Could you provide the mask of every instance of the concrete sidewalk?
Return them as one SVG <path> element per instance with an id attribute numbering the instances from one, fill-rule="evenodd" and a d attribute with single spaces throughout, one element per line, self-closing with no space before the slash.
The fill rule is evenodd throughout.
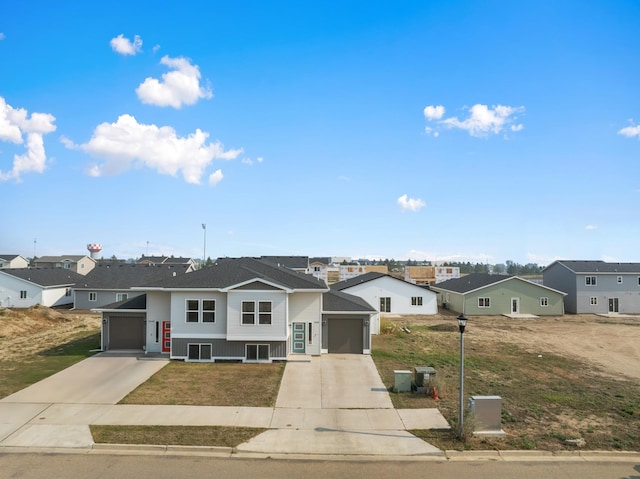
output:
<path id="1" fill-rule="evenodd" d="M 237 453 L 265 455 L 274 454 L 397 456 L 443 455 L 442 451 L 408 433 L 406 429 L 448 429 L 449 425 L 437 409 L 395 410 L 369 356 L 331 355 L 287 364 L 275 408 L 192 406 L 170 406 L 122 405 L 107 403 L 68 402 L 70 398 L 84 397 L 73 386 L 71 396 L 64 396 L 66 402 L 39 402 L 45 399 L 43 391 L 51 391 L 52 397 L 61 398 L 60 393 L 51 390 L 51 381 L 46 387 L 35 385 L 0 401 L 0 452 L 26 448 L 64 448 L 76 450 L 91 449 L 94 445 L 88 425 L 169 425 L 257 427 L 270 430 L 235 448 Z M 76 371 L 90 371 L 84 361 Z M 68 381 L 72 376 L 68 373 L 57 377 Z M 30 391 L 36 401 L 27 402 Z"/>

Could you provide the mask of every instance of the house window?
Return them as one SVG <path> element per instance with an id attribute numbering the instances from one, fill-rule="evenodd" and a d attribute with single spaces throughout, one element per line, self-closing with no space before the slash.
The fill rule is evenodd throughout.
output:
<path id="1" fill-rule="evenodd" d="M 543 307 L 548 307 L 548 297 L 540 297 L 540 306 Z"/>
<path id="2" fill-rule="evenodd" d="M 202 300 L 202 322 L 215 323 L 215 300 Z"/>
<path id="3" fill-rule="evenodd" d="M 67 262 L 65 264 L 64 262 L 63 268 L 66 269 L 71 269 L 71 264 Z"/>
<path id="4" fill-rule="evenodd" d="M 596 276 L 586 276 L 585 279 L 585 285 L 590 286 L 596 286 L 597 282 L 596 280 Z"/>
<path id="5" fill-rule="evenodd" d="M 268 325 L 272 324 L 272 303 L 268 301 L 259 301 L 259 324 L 264 325 Z"/>
<path id="6" fill-rule="evenodd" d="M 308 344 L 311 345 L 312 343 L 312 324 L 310 321 L 308 324 Z"/>
<path id="7" fill-rule="evenodd" d="M 212 344 L 188 344 L 188 360 L 195 361 L 207 361 L 211 360 L 212 354 Z"/>
<path id="8" fill-rule="evenodd" d="M 320 272 L 321 270 L 322 269 L 318 266 L 314 266 L 314 272 Z"/>
<path id="9" fill-rule="evenodd" d="M 623 282 L 623 277 L 621 276 L 617 276 L 617 282 L 618 284 L 622 284 Z"/>
<path id="10" fill-rule="evenodd" d="M 481 308 L 489 308 L 490 306 L 490 298 L 488 297 L 479 297 L 478 300 L 478 307 Z"/>
<path id="11" fill-rule="evenodd" d="M 128 299 L 128 293 L 116 293 L 116 302 L 118 302 L 123 301 Z"/>
<path id="12" fill-rule="evenodd" d="M 389 297 L 381 297 L 380 300 L 380 312 L 391 312 L 391 298 Z"/>
<path id="13" fill-rule="evenodd" d="M 597 305 L 597 297 L 590 297 L 590 305 Z"/>
<path id="14" fill-rule="evenodd" d="M 186 300 L 186 322 L 191 323 L 197 323 L 199 320 L 199 300 Z"/>
<path id="15" fill-rule="evenodd" d="M 412 306 L 422 306 L 423 304 L 423 297 L 413 297 L 412 296 L 411 301 Z"/>
<path id="16" fill-rule="evenodd" d="M 72 291 L 71 288 L 66 288 L 65 292 L 65 296 L 68 297 L 70 297 L 72 295 Z"/>
<path id="17" fill-rule="evenodd" d="M 246 344 L 246 361 L 269 361 L 269 344 Z"/>
<path id="18" fill-rule="evenodd" d="M 89 292 L 88 299 L 90 301 L 97 301 L 97 292 Z"/>
<path id="19" fill-rule="evenodd" d="M 251 325 L 255 324 L 255 302 L 251 301 L 242 301 L 242 318 L 241 320 L 243 325 Z"/>
<path id="20" fill-rule="evenodd" d="M 27 291 L 25 290 L 21 290 L 20 293 L 20 299 L 26 299 L 27 297 Z"/>

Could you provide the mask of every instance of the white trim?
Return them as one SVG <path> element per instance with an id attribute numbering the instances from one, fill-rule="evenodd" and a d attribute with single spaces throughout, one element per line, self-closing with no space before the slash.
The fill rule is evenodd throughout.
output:
<path id="1" fill-rule="evenodd" d="M 196 333 L 173 333 L 173 330 L 170 338 L 175 339 L 192 339 L 190 338 L 199 339 L 225 339 L 227 338 L 226 334 Z"/>

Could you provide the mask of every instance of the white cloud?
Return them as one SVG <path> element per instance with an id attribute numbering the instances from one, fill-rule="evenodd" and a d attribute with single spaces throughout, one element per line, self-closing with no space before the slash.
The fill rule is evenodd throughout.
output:
<path id="1" fill-rule="evenodd" d="M 222 180 L 224 176 L 221 170 L 219 169 L 213 173 L 209 176 L 209 180 L 208 181 L 210 186 L 215 186 Z"/>
<path id="2" fill-rule="evenodd" d="M 640 139 L 640 125 L 634 125 L 632 121 L 631 120 L 631 125 L 624 128 L 618 131 L 618 134 L 631 138 L 636 137 Z"/>
<path id="3" fill-rule="evenodd" d="M 133 42 L 121 34 L 116 37 L 110 40 L 110 43 L 112 50 L 122 55 L 135 55 L 143 50 L 141 49 L 143 42 L 139 35 L 135 35 Z"/>
<path id="4" fill-rule="evenodd" d="M 484 263 L 491 263 L 495 260 L 492 256 L 482 253 L 471 253 L 467 254 L 461 253 L 442 253 L 438 254 L 432 251 L 428 252 L 415 249 L 411 249 L 407 255 L 407 259 L 422 261 L 431 261 L 435 263 L 450 262 L 461 262 Z"/>
<path id="5" fill-rule="evenodd" d="M 153 53 L 157 53 L 160 49 L 161 48 L 159 44 L 156 44 L 152 49 Z"/>
<path id="6" fill-rule="evenodd" d="M 409 198 L 406 193 L 397 199 L 397 203 L 403 211 L 410 211 L 415 212 L 421 209 L 427 205 L 422 199 L 416 198 Z"/>
<path id="7" fill-rule="evenodd" d="M 595 230 L 599 228 L 595 225 L 592 225 L 590 224 L 584 227 L 586 228 L 584 229 L 589 230 Z"/>
<path id="8" fill-rule="evenodd" d="M 467 131 L 471 136 L 478 137 L 484 137 L 494 134 L 498 134 L 505 131 L 517 132 L 524 129 L 524 124 L 515 122 L 518 118 L 518 114 L 524 112 L 524 106 L 516 107 L 500 105 L 491 107 L 481 104 L 476 104 L 468 109 L 470 115 L 462 120 L 456 117 L 443 118 L 445 111 L 444 106 L 427 106 L 424 111 L 425 117 L 428 121 L 437 122 L 437 124 L 450 129 L 455 128 Z M 436 136 L 440 133 L 431 126 L 427 126 L 425 129 L 426 134 Z"/>
<path id="9" fill-rule="evenodd" d="M 465 130 L 472 136 L 479 137 L 500 133 L 505 127 L 510 125 L 517 117 L 517 113 L 524 111 L 524 107 L 513 107 L 500 105 L 490 108 L 486 105 L 476 104 L 469 109 L 470 113 L 469 117 L 461 121 L 456 117 L 447 118 L 441 123 L 450 128 L 457 128 Z M 517 125 L 517 129 L 522 129 L 523 125 Z"/>
<path id="10" fill-rule="evenodd" d="M 0 171 L 0 181 L 11 179 L 20 179 L 21 174 L 33 172 L 41 173 L 45 170 L 47 158 L 44 146 L 43 135 L 55 131 L 55 117 L 47 113 L 32 113 L 29 118 L 27 110 L 21 108 L 15 109 L 8 104 L 4 98 L 0 96 L 0 141 L 13 143 L 17 145 L 24 145 L 26 152 L 20 155 L 15 153 L 13 160 L 13 169 L 7 172 Z"/>
<path id="11" fill-rule="evenodd" d="M 251 166 L 255 163 L 254 162 L 251 158 L 246 157 L 241 160 L 242 165 L 243 164 L 245 164 Z M 257 157 L 255 161 L 256 163 L 262 163 L 263 161 L 263 157 Z"/>
<path id="12" fill-rule="evenodd" d="M 560 256 L 551 256 L 542 254 L 532 253 L 527 253 L 526 256 L 529 262 L 541 265 L 549 265 L 557 260 L 566 259 Z"/>
<path id="13" fill-rule="evenodd" d="M 132 115 L 121 115 L 115 123 L 103 123 L 97 126 L 89 142 L 81 145 L 75 145 L 67 139 L 62 139 L 65 146 L 85 151 L 95 157 L 100 158 L 103 162 L 92 166 L 87 174 L 94 176 L 100 176 L 120 173 L 132 167 L 142 166 L 156 170 L 160 173 L 175 176 L 180 172 L 187 183 L 199 184 L 204 171 L 214 159 L 232 160 L 236 158 L 242 153 L 243 149 L 225 150 L 220 142 L 207 142 L 209 134 L 198 129 L 187 136 L 180 137 L 172 127 L 165 126 L 159 127 L 153 124 L 140 124 Z"/>
<path id="14" fill-rule="evenodd" d="M 0 40 L 6 39 L 5 38 L 5 34 L 1 32 L 0 33 Z"/>
<path id="15" fill-rule="evenodd" d="M 445 110 L 444 106 L 440 105 L 436 106 L 426 106 L 424 109 L 424 115 L 427 120 L 431 121 L 440 119 L 444 116 Z"/>
<path id="16" fill-rule="evenodd" d="M 149 77 L 144 80 L 135 91 L 142 103 L 160 106 L 170 106 L 174 108 L 180 108 L 184 105 L 193 105 L 201 98 L 210 99 L 214 95 L 209 87 L 204 87 L 200 85 L 201 74 L 198 65 L 192 65 L 188 59 L 182 57 L 176 58 L 163 56 L 160 63 L 173 70 L 162 75 L 162 80 Z"/>

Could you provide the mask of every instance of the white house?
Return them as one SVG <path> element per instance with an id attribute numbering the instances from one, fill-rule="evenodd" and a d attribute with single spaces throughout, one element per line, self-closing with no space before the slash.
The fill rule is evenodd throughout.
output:
<path id="1" fill-rule="evenodd" d="M 73 304 L 73 286 L 83 277 L 79 274 L 63 269 L 52 269 L 24 268 L 22 269 L 7 269 L 0 271 L 0 307 L 25 308 L 39 305 L 53 307 Z"/>
<path id="2" fill-rule="evenodd" d="M 428 289 L 382 273 L 373 272 L 361 275 L 346 281 L 333 284 L 330 289 L 347 293 L 361 298 L 374 307 L 378 312 L 372 319 L 371 334 L 380 334 L 380 316 L 386 314 L 395 314 L 410 315 L 414 314 L 427 315 L 437 314 L 437 307 L 436 294 Z"/>
<path id="3" fill-rule="evenodd" d="M 20 255 L 11 254 L 9 255 L 0 255 L 0 269 L 21 268 L 27 268 L 29 265 L 29 261 Z"/>

